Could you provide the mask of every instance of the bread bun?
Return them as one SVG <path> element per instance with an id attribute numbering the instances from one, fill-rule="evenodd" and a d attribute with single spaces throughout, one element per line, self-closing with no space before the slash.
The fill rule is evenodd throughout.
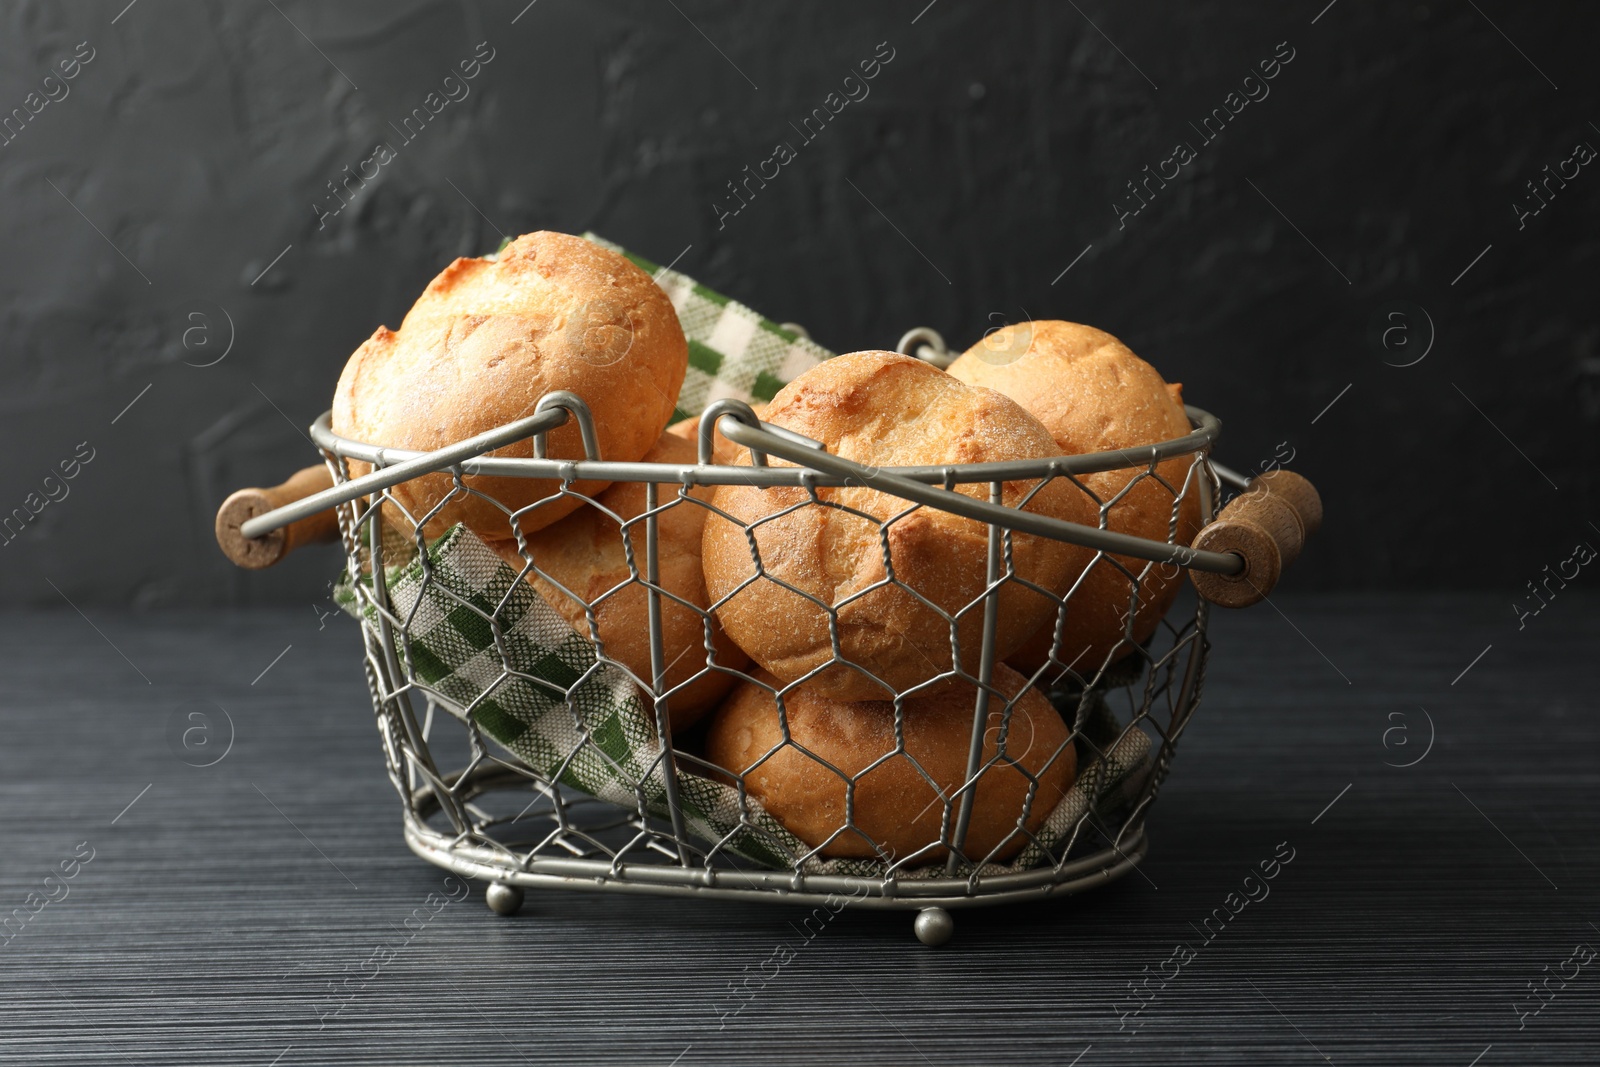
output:
<path id="1" fill-rule="evenodd" d="M 968 682 L 902 700 L 904 748 L 897 751 L 892 701 L 837 702 L 820 695 L 806 682 L 787 691 L 783 701 L 790 744 L 784 744 L 783 723 L 770 687 L 782 684 L 762 671 L 757 682 L 742 682 L 713 716 L 706 738 L 706 758 L 736 778 L 742 775 L 746 790 L 789 830 L 829 857 L 878 857 L 874 843 L 895 860 L 933 861 L 948 854 L 940 845 L 942 825 L 953 838 L 967 767 L 977 688 Z M 1025 825 L 1031 833 L 1045 821 L 1075 780 L 1076 755 L 1067 726 L 1046 698 L 1014 671 L 997 664 L 993 684 L 1006 698 L 991 696 L 983 753 L 963 854 L 971 860 L 1004 861 L 1014 856 L 1028 840 L 1019 828 L 1028 794 L 1037 782 Z M 999 747 L 1006 700 L 1014 701 L 1002 756 Z M 847 778 L 857 776 L 850 808 L 852 829 L 846 827 Z"/>
<path id="2" fill-rule="evenodd" d="M 647 588 L 633 579 L 623 539 L 627 537 L 641 581 L 646 567 L 646 529 L 643 521 L 623 529 L 605 510 L 627 522 L 646 512 L 646 486 L 640 482 L 615 483 L 595 499 L 599 507 L 588 505 L 548 527 L 526 536 L 529 554 L 538 571 L 527 569 L 526 580 L 581 634 L 603 641 L 605 655 L 626 667 L 649 690 L 652 676 Z M 746 667 L 748 659 L 705 611 L 708 604 L 700 557 L 706 510 L 698 504 L 674 501 L 678 488 L 667 482 L 658 491 L 658 555 L 662 633 L 667 686 L 672 687 L 694 680 L 669 700 L 669 717 L 674 731 L 688 729 L 731 688 L 733 676 L 707 668 L 706 627 L 709 619 L 717 666 L 734 669 Z M 663 434 L 644 460 L 652 463 L 693 464 L 696 447 L 676 436 Z M 514 539 L 489 543 L 512 567 L 522 572 L 527 562 Z M 591 635 L 584 604 L 594 607 L 595 632 Z M 691 490 L 691 495 L 704 501 L 712 493 L 709 487 Z"/>
<path id="3" fill-rule="evenodd" d="M 724 437 L 719 428 L 713 435 L 713 462 L 718 465 L 735 465 L 740 454 L 746 452 L 743 448 Z M 667 432 L 684 438 L 698 445 L 699 415 L 678 421 L 667 428 Z M 766 403 L 757 402 L 750 405 L 757 417 L 765 420 Z"/>
<path id="4" fill-rule="evenodd" d="M 1187 435 L 1192 427 L 1184 411 L 1180 385 L 1166 383 L 1156 371 L 1112 335 L 1090 327 L 1063 321 L 1037 321 L 1008 326 L 992 333 L 952 363 L 948 373 L 966 383 L 995 389 L 1014 399 L 1042 422 L 1065 454 L 1083 454 L 1149 445 Z M 1182 583 L 1182 569 L 1123 556 L 1098 559 L 1068 601 L 1057 662 L 1088 678 L 1147 639 L 1170 607 Z M 1157 541 L 1168 541 L 1177 491 L 1185 495 L 1177 519 L 1176 542 L 1190 544 L 1199 528 L 1199 487 L 1184 488 L 1193 457 L 1177 456 L 1156 467 L 1172 490 L 1145 476 L 1108 510 L 1108 529 Z M 1030 675 L 1049 660 L 1058 619 L 1053 617 L 1007 661 Z M 1080 480 L 1105 503 L 1110 501 L 1147 467 L 1083 475 Z M 1113 558 L 1141 579 L 1131 629 L 1127 624 L 1136 585 L 1109 560 Z M 1081 549 L 1070 580 L 1074 581 L 1096 554 Z"/>
<path id="5" fill-rule="evenodd" d="M 647 274 L 622 256 L 583 239 L 559 233 L 539 232 L 518 237 L 495 258 L 458 258 L 429 284 L 395 332 L 382 327 L 355 351 L 339 379 L 332 410 L 333 432 L 356 440 L 400 449 L 433 450 L 532 414 L 538 401 L 552 390 L 571 390 L 589 403 L 603 460 L 636 461 L 652 447 L 669 419 L 687 367 L 687 344 L 670 300 Z M 514 536 L 507 512 L 489 500 L 457 494 L 426 526 L 431 537 L 460 521 L 487 540 Z M 560 486 L 556 480 L 470 476 L 463 481 L 514 511 L 554 495 Z M 419 520 L 452 490 L 451 475 L 435 472 L 393 487 L 394 498 Z M 572 511 L 581 501 L 557 496 L 518 519 L 523 530 L 536 531 Z M 571 420 L 548 436 L 549 457 L 583 458 L 579 427 Z M 531 457 L 532 441 L 522 440 L 488 453 L 498 457 Z M 591 495 L 605 483 L 583 482 L 573 488 Z M 352 462 L 353 474 L 365 473 L 366 465 Z"/>
<path id="6" fill-rule="evenodd" d="M 705 525 L 704 564 L 709 592 L 728 634 L 760 665 L 787 683 L 833 662 L 810 680 L 817 693 L 839 700 L 881 699 L 902 693 L 952 669 L 951 624 L 940 612 L 955 616 L 963 668 L 976 675 L 981 649 L 986 583 L 987 526 L 862 487 L 816 489 L 817 506 L 802 487 L 719 486 L 712 502 L 735 522 L 714 514 Z M 821 442 L 829 453 L 869 466 L 960 464 L 1059 456 L 1059 450 L 1044 427 L 1011 400 L 991 390 L 971 388 L 920 360 L 883 351 L 836 356 L 801 375 L 778 393 L 768 407 L 766 420 Z M 1009 579 L 1000 588 L 996 654 L 1009 655 L 1053 614 L 1054 603 Z M 1074 557 L 1070 545 L 1018 533 L 1011 540 L 1016 575 L 1050 589 L 1062 585 Z M 1025 510 L 1072 521 L 1094 521 L 1086 496 L 1058 479 L 1028 498 Z M 1011 482 L 1004 486 L 1004 504 L 1021 506 L 1037 482 Z M 834 607 L 841 661 L 835 661 L 827 611 L 820 604 Z M 963 495 L 988 499 L 988 484 L 960 485 Z M 892 562 L 895 584 L 886 586 L 885 551 Z M 759 549 L 762 573 L 756 576 L 750 536 Z"/>

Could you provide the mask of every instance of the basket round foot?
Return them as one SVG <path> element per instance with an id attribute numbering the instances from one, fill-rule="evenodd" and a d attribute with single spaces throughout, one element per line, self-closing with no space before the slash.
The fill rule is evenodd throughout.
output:
<path id="1" fill-rule="evenodd" d="M 953 934 L 954 926 L 952 917 L 948 911 L 938 906 L 920 909 L 914 921 L 914 934 L 920 942 L 930 947 L 937 947 L 947 942 Z"/>
<path id="2" fill-rule="evenodd" d="M 524 890 L 518 886 L 495 882 L 488 887 L 485 893 L 485 901 L 489 908 L 497 914 L 503 916 L 511 916 L 517 914 L 524 902 Z"/>

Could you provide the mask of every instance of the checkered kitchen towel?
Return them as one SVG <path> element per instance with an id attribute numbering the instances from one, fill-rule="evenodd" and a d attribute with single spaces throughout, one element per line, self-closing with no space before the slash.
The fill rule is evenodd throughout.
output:
<path id="1" fill-rule="evenodd" d="M 661 747 L 647 701 L 624 670 L 598 659 L 592 644 L 572 629 L 513 569 L 464 526 L 455 526 L 427 547 L 425 554 L 388 555 L 386 583 L 405 671 L 444 708 L 476 726 L 548 780 L 659 819 L 669 818 Z M 702 287 L 687 277 L 629 257 L 657 276 L 678 307 L 692 344 L 716 357 L 701 356 L 697 381 L 686 382 L 679 414 L 691 416 L 716 397 L 768 399 L 787 379 L 831 354 L 772 325 L 747 308 Z M 988 870 L 1022 870 L 1052 862 L 1051 851 L 1071 839 L 1092 807 L 1108 818 L 1140 785 L 1151 742 L 1140 729 L 1122 730 L 1100 703 L 1084 727 L 1088 741 L 1102 754 L 1083 763 L 1075 785 L 1013 864 Z M 751 799 L 742 800 L 733 786 L 679 769 L 680 809 L 692 836 L 769 867 L 791 870 L 809 848 Z M 367 625 L 376 625 L 379 613 L 367 584 L 344 577 L 335 589 L 336 601 Z M 885 868 L 877 861 L 811 859 L 803 864 L 808 872 L 880 876 Z M 941 875 L 943 865 L 924 869 L 926 876 Z M 726 353 L 709 348 L 713 342 L 728 344 Z M 750 326 L 725 326 L 730 317 Z"/>
<path id="2" fill-rule="evenodd" d="M 765 318 L 747 306 L 707 288 L 684 274 L 655 264 L 590 232 L 584 238 L 621 254 L 648 273 L 671 298 L 688 341 L 689 365 L 672 421 L 697 416 L 713 401 L 730 397 L 749 403 L 770 401 L 780 388 L 799 375 L 834 354 L 812 341 Z"/>

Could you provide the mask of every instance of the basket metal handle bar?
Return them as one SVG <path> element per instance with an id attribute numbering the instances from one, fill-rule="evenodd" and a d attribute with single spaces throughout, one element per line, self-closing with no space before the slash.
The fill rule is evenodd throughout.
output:
<path id="1" fill-rule="evenodd" d="M 561 390 L 541 398 L 534 414 L 434 451 L 420 454 L 404 453 L 410 457 L 311 495 L 242 523 L 240 531 L 245 538 L 258 538 L 311 515 L 385 489 L 418 476 L 454 466 L 506 444 L 532 436 L 536 438 L 536 455 L 543 459 L 545 434 L 565 423 L 576 408 L 586 454 L 598 459 L 597 439 L 586 407 L 578 396 Z M 328 417 L 326 413 L 312 426 L 314 432 L 324 429 Z M 387 450 L 379 448 L 369 462 L 380 464 Z"/>
<path id="2" fill-rule="evenodd" d="M 530 468 L 556 467 L 550 475 L 579 477 L 593 465 L 596 477 L 678 482 L 697 470 L 669 465 L 601 463 L 591 416 L 582 398 L 561 390 L 542 397 L 534 414 L 434 451 L 419 454 L 380 447 L 352 448 L 328 429 L 326 413 L 312 427 L 314 437 L 376 465 L 378 469 L 245 521 L 239 530 L 245 538 L 256 538 L 322 511 L 425 474 L 456 466 L 469 473 L 487 470 L 482 454 L 520 439 L 535 437 L 536 459 L 499 461 L 526 475 Z M 870 468 L 826 452 L 818 442 L 760 421 L 746 404 L 725 400 L 714 405 L 702 423 L 702 448 L 709 444 L 708 425 L 713 421 L 726 438 L 763 456 L 767 453 L 846 483 L 854 483 L 984 523 L 1120 555 L 1226 575 L 1238 574 L 1245 564 L 1238 554 L 1205 551 L 1055 519 L 987 502 L 926 483 L 944 480 L 948 468 Z M 1001 482 L 1060 473 L 1085 473 L 1127 466 L 1133 457 L 1126 453 L 1104 453 L 1089 456 L 965 465 L 962 480 Z M 1211 414 L 1190 408 L 1197 429 L 1191 435 L 1138 450 L 1159 459 L 1208 447 L 1220 425 Z M 588 462 L 543 459 L 545 435 L 573 418 L 578 422 Z M 727 482 L 748 482 L 760 472 L 776 477 L 780 472 L 748 467 L 728 469 Z"/>
<path id="3" fill-rule="evenodd" d="M 1248 492 L 1251 487 L 1251 478 L 1224 465 L 1213 459 L 1209 463 L 1222 483 L 1240 492 Z"/>
<path id="4" fill-rule="evenodd" d="M 694 464 L 476 456 L 459 461 L 460 472 L 469 475 L 561 479 L 570 474 L 574 480 L 645 482 L 708 485 L 798 486 L 801 473 L 790 467 L 714 466 L 709 449 L 705 461 Z M 1132 449 L 1079 455 L 944 466 L 910 466 L 887 468 L 897 475 L 931 484 L 970 484 L 1036 479 L 1055 474 L 1084 475 L 1143 465 L 1152 459 L 1164 460 L 1210 448 L 1220 429 L 1220 422 L 1209 413 L 1191 406 L 1185 409 L 1196 429 L 1183 437 Z M 326 412 L 309 427 L 310 437 L 318 447 L 341 456 L 385 467 L 439 453 L 426 453 L 357 442 L 332 433 Z M 809 448 L 820 449 L 821 444 L 768 422 L 761 427 Z M 848 480 L 812 469 L 804 475 L 812 484 L 839 485 Z M 734 400 L 721 400 L 706 410 L 724 413 L 749 406 Z M 587 408 L 579 412 L 580 427 Z"/>
<path id="5" fill-rule="evenodd" d="M 740 420 L 740 414 L 730 410 L 721 414 L 716 426 L 730 441 L 760 453 L 768 453 L 797 464 L 848 479 L 857 484 L 984 523 L 1075 544 L 1097 550 L 1226 575 L 1238 574 L 1246 565 L 1242 557 L 1232 552 L 1209 552 L 1069 522 L 1014 509 L 915 481 L 886 469 L 868 467 L 826 452 L 813 441 L 810 446 L 793 443 L 794 434 L 775 435 L 756 419 L 754 426 Z"/>

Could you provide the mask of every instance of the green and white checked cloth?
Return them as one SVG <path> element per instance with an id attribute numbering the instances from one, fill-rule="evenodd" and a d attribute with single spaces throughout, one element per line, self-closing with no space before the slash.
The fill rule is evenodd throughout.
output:
<path id="1" fill-rule="evenodd" d="M 749 403 L 770 401 L 778 390 L 796 377 L 834 354 L 816 343 L 765 318 L 751 308 L 703 286 L 687 275 L 655 264 L 590 232 L 584 238 L 621 254 L 648 273 L 671 299 L 688 342 L 688 368 L 672 420 L 676 421 L 698 415 L 713 401 L 730 397 Z"/>
<path id="2" fill-rule="evenodd" d="M 652 715 L 631 677 L 621 668 L 599 660 L 594 649 L 507 564 L 465 527 L 457 524 L 428 547 L 426 563 L 419 557 L 386 571 L 392 621 L 402 621 L 398 648 L 407 675 L 453 715 L 471 722 L 547 780 L 649 815 L 669 817 L 662 754 Z M 785 853 L 801 854 L 805 847 L 771 818 L 755 816 L 745 825 L 734 789 L 699 776 L 681 774 L 680 803 L 687 829 L 702 842 L 723 842 L 743 856 L 768 865 L 783 866 Z M 367 625 L 375 625 L 379 615 L 367 587 L 346 581 L 335 589 L 335 600 Z"/>
<path id="3" fill-rule="evenodd" d="M 399 622 L 401 666 L 444 709 L 479 728 L 543 778 L 656 819 L 670 818 L 661 745 L 647 700 L 625 670 L 599 659 L 591 642 L 572 629 L 514 570 L 467 528 L 456 525 L 418 554 L 415 547 L 385 569 L 391 621 Z M 832 354 L 682 275 L 622 252 L 654 276 L 672 298 L 690 338 L 691 367 L 678 405 L 678 417 L 693 417 L 713 398 L 768 399 L 788 380 Z M 751 798 L 741 798 L 736 787 L 678 768 L 680 810 L 689 833 L 703 843 L 773 868 L 876 877 L 886 870 L 881 861 L 799 859 L 811 850 Z M 1082 732 L 1100 754 L 1083 762 L 1074 786 L 1012 865 L 986 865 L 985 873 L 1028 869 L 1053 862 L 1052 852 L 1072 837 L 1091 810 L 1108 818 L 1130 800 L 1141 784 L 1151 742 L 1139 728 L 1124 729 L 1097 699 Z M 335 601 L 366 625 L 376 625 L 379 615 L 368 586 L 343 575 L 335 589 Z M 942 875 L 943 864 L 901 874 L 906 877 Z"/>

